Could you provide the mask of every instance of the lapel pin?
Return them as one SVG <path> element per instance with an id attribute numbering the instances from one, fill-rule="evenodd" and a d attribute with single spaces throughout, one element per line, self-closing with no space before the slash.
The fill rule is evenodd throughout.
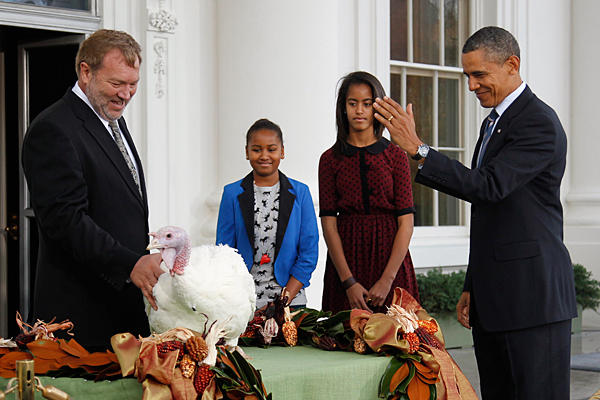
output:
<path id="1" fill-rule="evenodd" d="M 497 131 L 498 135 L 499 134 L 501 133 L 501 129 L 500 127 Z"/>

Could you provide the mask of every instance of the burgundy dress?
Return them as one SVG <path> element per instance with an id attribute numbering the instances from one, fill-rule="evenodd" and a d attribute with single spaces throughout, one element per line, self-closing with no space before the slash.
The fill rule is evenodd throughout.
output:
<path id="1" fill-rule="evenodd" d="M 319 184 L 320 216 L 337 216 L 337 225 L 347 263 L 355 279 L 368 290 L 375 284 L 380 277 L 389 259 L 397 230 L 397 217 L 414 211 L 409 164 L 406 153 L 383 137 L 377 142 L 369 146 L 361 148 L 349 145 L 343 155 L 336 155 L 332 147 L 321 155 L 319 166 Z M 322 309 L 335 312 L 350 309 L 349 302 L 331 258 L 328 253 L 326 264 L 322 302 Z M 390 289 L 398 286 L 407 290 L 419 302 L 417 283 L 411 258 L 408 251 Z M 384 304 L 391 305 L 393 290 L 391 290 Z M 385 307 L 380 307 L 377 312 L 385 312 Z"/>

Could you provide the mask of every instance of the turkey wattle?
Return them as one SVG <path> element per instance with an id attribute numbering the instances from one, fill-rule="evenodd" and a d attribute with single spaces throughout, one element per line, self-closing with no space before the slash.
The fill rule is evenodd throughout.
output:
<path id="1" fill-rule="evenodd" d="M 152 291 L 159 310 L 154 310 L 144 298 L 151 331 L 159 333 L 178 327 L 184 327 L 202 333 L 211 326 L 214 321 L 227 322 L 224 328 L 226 332 L 224 337 L 228 346 L 236 346 L 240 335 L 245 331 L 247 324 L 254 314 L 256 301 L 254 281 L 243 260 L 236 250 L 224 245 L 208 245 L 191 248 L 187 233 L 181 228 L 168 226 L 149 234 L 152 238 L 148 249 L 159 249 L 163 259 L 163 268 L 170 272 L 161 275 Z"/>

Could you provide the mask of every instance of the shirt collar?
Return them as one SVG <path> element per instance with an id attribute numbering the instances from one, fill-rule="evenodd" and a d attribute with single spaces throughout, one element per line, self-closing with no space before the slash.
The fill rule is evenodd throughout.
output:
<path id="1" fill-rule="evenodd" d="M 368 146 L 364 147 L 357 147 L 350 144 L 346 142 L 346 146 L 342 151 L 343 154 L 347 156 L 352 156 L 359 150 L 363 149 L 370 153 L 370 154 L 375 155 L 381 153 L 390 145 L 390 141 L 383 137 L 376 142 Z"/>
<path id="2" fill-rule="evenodd" d="M 112 136 L 112 131 L 109 126 L 109 121 L 101 117 L 96 111 L 89 100 L 87 96 L 80 87 L 78 83 L 79 82 L 76 82 L 72 89 L 73 92 L 86 103 L 89 107 L 97 116 L 103 124 L 108 130 L 111 134 Z"/>
<path id="3" fill-rule="evenodd" d="M 526 88 L 526 83 L 523 81 L 515 90 L 505 97 L 505 98 L 499 105 L 494 108 L 498 114 L 498 119 L 503 113 L 503 112 L 507 110 L 509 106 L 513 103 Z"/>

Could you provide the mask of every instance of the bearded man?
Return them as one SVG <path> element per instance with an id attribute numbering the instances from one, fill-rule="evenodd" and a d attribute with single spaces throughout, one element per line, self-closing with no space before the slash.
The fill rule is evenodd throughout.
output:
<path id="1" fill-rule="evenodd" d="M 159 255 L 147 255 L 148 209 L 142 164 L 122 114 L 137 90 L 142 48 L 128 33 L 111 30 L 99 30 L 81 43 L 76 59 L 77 82 L 62 98 L 42 112 L 30 125 L 23 143 L 22 162 L 39 231 L 39 249 L 34 294 L 33 318 L 48 321 L 54 317 L 59 321 L 67 318 L 74 322 L 76 340 L 87 348 L 94 350 L 106 349 L 112 335 L 125 331 L 146 336 L 149 332 L 142 295 L 146 296 L 154 307 L 152 288 L 161 272 Z"/>

